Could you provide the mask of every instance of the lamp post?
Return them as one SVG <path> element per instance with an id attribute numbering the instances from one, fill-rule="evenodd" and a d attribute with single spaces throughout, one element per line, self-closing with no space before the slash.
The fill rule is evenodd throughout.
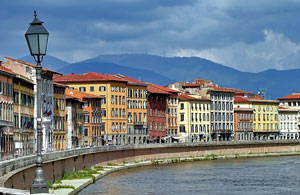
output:
<path id="1" fill-rule="evenodd" d="M 49 34 L 42 24 L 44 24 L 37 17 L 36 11 L 34 11 L 34 18 L 25 34 L 25 37 L 31 54 L 35 60 L 37 64 L 35 68 L 36 72 L 37 105 L 37 148 L 36 155 L 37 153 L 36 163 L 37 169 L 36 167 L 35 178 L 29 192 L 33 194 L 40 193 L 48 193 L 49 191 L 48 186 L 45 181 L 43 174 L 42 163 L 43 163 L 41 151 L 42 147 L 42 137 L 41 114 L 41 75 L 42 69 L 41 62 L 46 54 L 48 39 Z"/>

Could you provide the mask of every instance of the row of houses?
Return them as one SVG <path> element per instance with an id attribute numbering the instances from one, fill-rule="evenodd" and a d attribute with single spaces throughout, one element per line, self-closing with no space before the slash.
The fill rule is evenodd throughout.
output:
<path id="1" fill-rule="evenodd" d="M 242 90 L 220 87 L 209 80 L 197 79 L 192 83 L 177 82 L 165 87 L 149 83 L 145 83 L 127 76 L 118 74 L 112 75 L 89 72 L 82 74 L 71 74 L 63 75 L 58 72 L 43 67 L 42 82 L 42 95 L 39 101 L 36 97 L 36 82 L 35 65 L 30 63 L 7 57 L 0 67 L 0 150 L 2 156 L 23 155 L 31 154 L 35 151 L 36 143 L 36 118 L 37 113 L 36 106 L 38 101 L 42 102 L 42 112 L 43 152 L 55 151 L 87 146 L 100 146 L 108 144 L 120 145 L 127 144 L 143 144 L 151 142 L 159 143 L 164 142 L 197 142 L 243 140 L 288 139 L 299 139 L 299 122 L 300 94 L 294 94 L 275 100 L 266 100 L 256 94 Z"/>

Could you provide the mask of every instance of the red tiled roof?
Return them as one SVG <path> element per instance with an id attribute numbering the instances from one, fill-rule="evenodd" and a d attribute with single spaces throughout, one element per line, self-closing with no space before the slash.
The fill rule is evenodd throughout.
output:
<path id="1" fill-rule="evenodd" d="M 57 82 L 62 83 L 79 82 L 83 82 L 100 81 L 110 81 L 127 82 L 125 83 L 129 82 L 119 76 L 119 78 L 115 76 L 111 75 L 100 74 L 95 72 L 86 72 L 88 73 L 80 74 L 70 74 L 54 77 L 54 80 Z"/>
<path id="2" fill-rule="evenodd" d="M 230 88 L 225 88 L 213 86 L 210 86 L 210 88 L 214 91 L 230 92 L 234 92 L 234 90 Z"/>
<path id="3" fill-rule="evenodd" d="M 14 72 L 12 70 L 5 67 L 0 64 L 0 72 L 3 72 L 8 73 L 14 75 Z"/>
<path id="4" fill-rule="evenodd" d="M 147 87 L 147 91 L 151 93 L 164 94 L 169 95 L 172 93 L 166 92 L 166 91 L 156 87 L 155 86 L 154 84 L 149 84 Z"/>
<path id="5" fill-rule="evenodd" d="M 65 94 L 65 98 L 68 99 L 79 99 L 75 97 L 67 94 Z"/>
<path id="6" fill-rule="evenodd" d="M 293 94 L 279 98 L 279 100 L 287 100 L 298 99 L 299 101 L 300 97 L 300 93 L 293 93 Z"/>
<path id="7" fill-rule="evenodd" d="M 9 57 L 4 57 L 10 60 L 12 60 L 20 63 L 25 64 L 32 67 L 36 67 L 36 65 L 31 63 L 16 59 Z M 62 74 L 58 72 L 44 67 L 42 69 L 45 71 L 52 72 L 52 73 L 61 75 Z"/>
<path id="8" fill-rule="evenodd" d="M 154 84 L 152 84 L 152 86 L 164 91 L 171 93 L 178 93 L 178 91 L 165 87 Z"/>
<path id="9" fill-rule="evenodd" d="M 251 101 L 247 98 L 240 96 L 238 96 L 234 98 L 234 103 L 247 103 Z"/>
<path id="10" fill-rule="evenodd" d="M 84 98 L 91 99 L 89 98 L 98 99 L 103 99 L 103 97 L 101 96 L 99 96 L 83 92 L 76 90 L 66 89 L 65 91 L 66 95 L 75 97 L 82 100 Z"/>
<path id="11" fill-rule="evenodd" d="M 178 95 L 179 100 L 197 100 L 197 98 L 184 94 L 179 94 L 181 95 Z"/>

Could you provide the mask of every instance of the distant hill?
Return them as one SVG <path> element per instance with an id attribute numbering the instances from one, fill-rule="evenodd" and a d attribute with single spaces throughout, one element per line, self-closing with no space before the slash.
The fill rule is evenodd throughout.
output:
<path id="1" fill-rule="evenodd" d="M 187 81 L 191 82 L 196 78 L 203 78 L 212 80 L 221 86 L 237 88 L 246 90 L 257 93 L 259 89 L 265 89 L 266 91 L 267 98 L 276 98 L 287 95 L 300 89 L 299 82 L 300 84 L 300 76 L 299 78 L 300 69 L 288 70 L 268 70 L 263 72 L 257 73 L 242 72 L 232 68 L 204 59 L 196 57 L 162 57 L 153 55 L 139 54 L 116 54 L 112 55 L 101 55 L 95 58 L 86 61 L 93 61 L 113 63 L 133 68 L 142 68 L 147 70 L 151 70 L 162 75 L 175 80 Z"/>
<path id="2" fill-rule="evenodd" d="M 87 72 L 96 72 L 104 74 L 120 74 L 129 76 L 141 81 L 155 83 L 161 85 L 166 85 L 176 81 L 149 70 L 145 70 L 136 68 L 132 68 L 114 64 L 112 63 L 104 63 L 92 61 L 88 61 L 90 62 L 83 62 L 71 64 L 64 67 L 58 70 L 60 72 L 64 74 L 75 73 L 79 74 Z"/>
<path id="3" fill-rule="evenodd" d="M 69 65 L 69 63 L 58 58 L 54 57 L 50 55 L 46 55 L 43 60 L 42 65 L 43 66 L 56 71 L 68 65 Z M 35 64 L 36 64 L 32 56 L 28 55 L 20 58 L 18 59 L 20 60 L 28 62 Z"/>

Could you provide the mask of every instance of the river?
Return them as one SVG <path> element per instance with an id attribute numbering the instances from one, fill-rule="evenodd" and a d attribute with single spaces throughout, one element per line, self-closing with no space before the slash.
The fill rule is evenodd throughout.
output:
<path id="1" fill-rule="evenodd" d="M 237 159 L 212 160 L 171 164 L 164 165 L 148 166 L 119 171 L 109 175 L 97 181 L 80 192 L 81 195 L 104 194 L 113 194 L 111 195 L 126 194 L 130 195 L 139 194 L 180 194 L 184 195 L 193 194 L 224 195 L 224 194 L 237 195 L 286 195 L 291 194 L 300 195 L 300 156 L 286 156 L 284 157 L 243 158 Z"/>

